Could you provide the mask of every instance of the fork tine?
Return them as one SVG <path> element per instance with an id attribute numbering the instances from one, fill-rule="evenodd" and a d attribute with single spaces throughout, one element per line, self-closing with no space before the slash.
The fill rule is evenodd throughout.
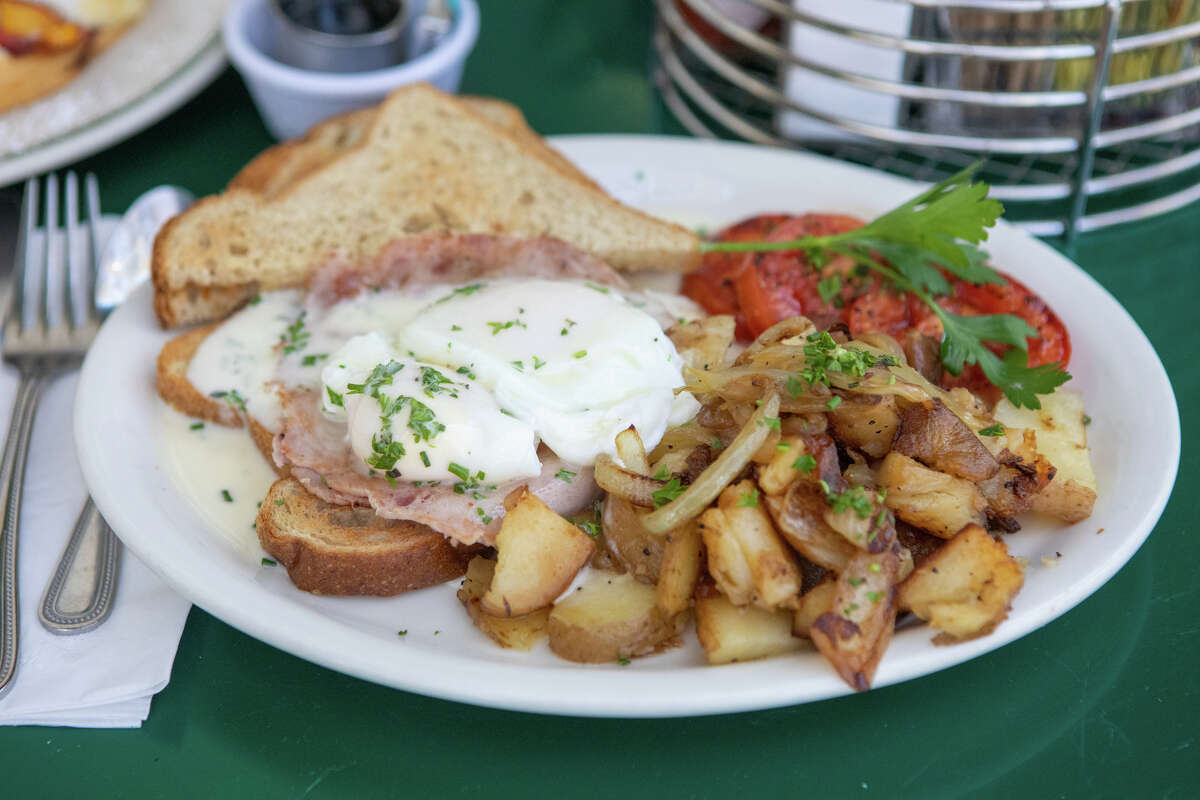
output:
<path id="1" fill-rule="evenodd" d="M 82 327 L 85 315 L 84 309 L 81 305 L 81 273 L 86 268 L 87 260 L 78 240 L 79 226 L 79 194 L 78 179 L 75 171 L 69 171 L 66 176 L 65 188 L 66 256 L 66 279 L 64 289 L 68 320 L 72 328 Z"/>
<path id="2" fill-rule="evenodd" d="M 102 210 L 101 211 L 98 181 L 94 173 L 88 173 L 85 178 L 85 189 L 87 200 L 90 247 L 91 257 L 86 271 L 87 279 L 85 283 L 85 304 L 89 321 L 98 324 L 101 319 L 101 314 L 96 302 L 96 285 L 100 260 L 102 252 L 102 244 L 100 226 Z"/>
<path id="3" fill-rule="evenodd" d="M 22 328 L 28 327 L 27 311 L 31 306 L 24 301 L 26 282 L 26 274 L 30 266 L 31 257 L 29 248 L 36 225 L 39 200 L 39 183 L 37 177 L 31 177 L 25 182 L 21 211 L 21 220 L 17 240 L 16 255 L 14 263 L 14 284 L 11 294 L 9 318 L 18 321 Z"/>
<path id="4" fill-rule="evenodd" d="M 47 331 L 56 322 L 52 306 L 56 288 L 51 285 L 58 270 L 62 255 L 60 239 L 58 235 L 59 223 L 59 187 L 57 174 L 51 173 L 46 177 L 44 220 L 43 224 L 44 252 L 43 270 L 41 276 L 41 299 L 40 306 L 43 324 Z"/>

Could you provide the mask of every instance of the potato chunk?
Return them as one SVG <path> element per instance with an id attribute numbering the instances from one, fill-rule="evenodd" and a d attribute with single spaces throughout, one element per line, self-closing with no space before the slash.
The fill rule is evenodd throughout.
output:
<path id="1" fill-rule="evenodd" d="M 670 618 L 686 610 L 689 606 L 698 581 L 702 566 L 702 542 L 697 520 L 693 520 L 666 535 L 663 550 L 661 567 L 656 588 L 658 607 L 665 616 Z"/>
<path id="2" fill-rule="evenodd" d="M 898 602 L 942 632 L 934 641 L 946 643 L 977 637 L 990 632 L 1006 618 L 1011 601 L 1023 584 L 1024 575 L 1021 565 L 1010 556 L 1004 543 L 993 538 L 977 525 L 969 525 L 923 562 L 898 588 Z"/>
<path id="3" fill-rule="evenodd" d="M 466 574 L 457 595 L 476 627 L 504 648 L 527 651 L 538 641 L 547 635 L 549 608 L 544 608 L 519 617 L 499 617 L 488 614 L 482 609 L 481 600 L 490 586 L 495 568 L 495 561 L 481 557 L 475 557 L 469 562 Z"/>
<path id="4" fill-rule="evenodd" d="M 737 606 L 752 604 L 768 609 L 794 606 L 801 587 L 801 574 L 794 556 L 774 528 L 769 517 L 761 505 L 757 489 L 752 481 L 746 480 L 726 488 L 719 497 L 717 507 L 706 510 L 700 519 L 700 529 L 707 553 L 709 571 L 721 591 Z"/>
<path id="5" fill-rule="evenodd" d="M 491 585 L 481 600 L 481 609 L 494 616 L 517 617 L 548 606 L 568 587 L 580 569 L 590 558 L 594 549 L 593 540 L 579 528 L 553 511 L 535 495 L 523 490 L 513 507 L 507 512 L 496 540 L 498 559 Z"/>
<path id="6" fill-rule="evenodd" d="M 801 596 L 799 605 L 794 613 L 792 631 L 795 636 L 808 637 L 813 623 L 823 614 L 831 610 L 837 591 L 837 582 L 834 576 L 827 574 L 818 584 Z"/>
<path id="7" fill-rule="evenodd" d="M 724 664 L 751 660 L 795 651 L 803 648 L 803 640 L 792 635 L 792 615 L 785 611 L 771 611 L 751 606 L 737 607 L 724 596 L 714 595 L 696 598 L 696 619 L 697 635 L 710 664 Z"/>
<path id="8" fill-rule="evenodd" d="M 1033 498 L 1033 509 L 1050 514 L 1070 523 L 1078 522 L 1090 516 L 1097 496 L 1097 487 L 1088 449 L 1082 394 L 1060 387 L 1054 393 L 1040 397 L 1042 408 L 1037 410 L 1013 407 L 1005 398 L 996 405 L 994 417 L 1007 427 L 1032 429 L 1036 432 L 1037 450 L 1055 469 L 1055 475 L 1048 485 Z"/>
<path id="9" fill-rule="evenodd" d="M 877 479 L 881 488 L 886 490 L 884 504 L 903 521 L 944 538 L 952 537 L 967 524 L 984 522 L 983 513 L 986 502 L 975 485 L 969 481 L 927 468 L 907 456 L 892 451 L 881 463 L 877 472 Z"/>
<path id="10" fill-rule="evenodd" d="M 549 615 L 549 642 L 551 650 L 563 659 L 585 663 L 604 663 L 651 653 L 664 647 L 678 632 L 674 622 L 663 615 L 658 608 L 655 587 L 635 581 L 632 576 L 597 572 L 576 591 L 572 592 L 555 604 Z"/>
<path id="11" fill-rule="evenodd" d="M 860 450 L 873 458 L 883 457 L 890 450 L 900 424 L 900 419 L 895 396 L 861 395 L 850 397 L 827 414 L 837 436 L 845 445 Z"/>

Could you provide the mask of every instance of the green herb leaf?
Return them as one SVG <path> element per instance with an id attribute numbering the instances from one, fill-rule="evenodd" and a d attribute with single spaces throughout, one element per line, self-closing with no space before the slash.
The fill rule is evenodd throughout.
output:
<path id="1" fill-rule="evenodd" d="M 814 457 L 810 454 L 806 453 L 795 460 L 792 465 L 793 468 L 799 471 L 807 473 L 816 468 L 817 463 Z"/>
<path id="2" fill-rule="evenodd" d="M 1003 436 L 1005 432 L 1005 429 L 1003 425 L 999 423 L 995 423 L 978 431 L 979 435 L 983 436 L 996 437 Z"/>
<path id="3" fill-rule="evenodd" d="M 572 483 L 573 478 L 577 475 L 577 473 L 563 468 L 556 472 L 555 477 L 567 483 Z"/>
<path id="4" fill-rule="evenodd" d="M 484 288 L 486 284 L 482 283 L 477 283 L 458 288 L 454 290 L 449 294 L 435 301 L 435 304 L 444 303 L 456 297 L 468 296 Z"/>
<path id="5" fill-rule="evenodd" d="M 655 508 L 659 508 L 676 498 L 684 492 L 686 487 L 681 484 L 678 478 L 672 477 L 670 481 L 661 488 L 652 493 L 652 498 L 655 504 Z"/>
<path id="6" fill-rule="evenodd" d="M 757 507 L 758 503 L 759 493 L 757 489 L 753 489 L 742 493 L 738 501 L 738 506 L 745 507 Z"/>

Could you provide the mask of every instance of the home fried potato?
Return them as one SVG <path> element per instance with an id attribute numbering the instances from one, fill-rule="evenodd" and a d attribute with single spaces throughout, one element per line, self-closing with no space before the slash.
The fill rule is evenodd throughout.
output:
<path id="1" fill-rule="evenodd" d="M 477 556 L 468 563 L 466 574 L 457 595 L 473 622 L 479 629 L 502 647 L 526 651 L 547 635 L 548 627 L 549 608 L 540 609 L 519 617 L 499 617 L 488 614 L 483 610 L 481 601 L 491 584 L 496 563 L 489 559 Z"/>
<path id="2" fill-rule="evenodd" d="M 829 421 L 837 438 L 850 447 L 855 448 L 874 458 L 880 458 L 889 452 L 900 425 L 900 417 L 895 396 L 859 395 L 848 398 L 829 413 Z"/>
<path id="3" fill-rule="evenodd" d="M 926 467 L 911 458 L 894 451 L 884 458 L 876 472 L 877 483 L 885 491 L 884 503 L 901 520 L 944 538 L 951 538 L 967 524 L 984 522 L 983 510 L 987 504 L 974 483 Z"/>
<path id="4" fill-rule="evenodd" d="M 737 607 L 726 597 L 717 593 L 695 598 L 695 610 L 697 634 L 710 664 L 724 664 L 751 660 L 795 651 L 804 647 L 803 640 L 792 635 L 792 615 L 784 610 L 767 610 L 754 606 Z"/>
<path id="5" fill-rule="evenodd" d="M 585 663 L 605 663 L 652 653 L 668 645 L 678 634 L 675 621 L 665 616 L 658 608 L 655 587 L 636 581 L 632 576 L 596 572 L 581 586 L 556 603 L 548 616 L 549 646 L 554 653 L 567 660 Z"/>
<path id="6" fill-rule="evenodd" d="M 838 577 L 830 609 L 819 615 L 809 626 L 809 637 L 846 683 L 858 691 L 869 689 L 876 669 L 893 633 L 897 608 L 894 588 L 900 569 L 899 546 L 894 543 L 895 534 L 893 530 L 880 537 L 886 541 L 891 538 L 892 543 L 880 553 L 859 552 Z"/>
<path id="7" fill-rule="evenodd" d="M 653 583 L 659 576 L 666 542 L 665 537 L 651 533 L 644 528 L 642 520 L 646 512 L 627 500 L 610 495 L 604 504 L 602 515 L 602 526 L 605 542 L 610 552 L 623 569 L 644 582 Z"/>
<path id="8" fill-rule="evenodd" d="M 496 540 L 498 558 L 490 587 L 481 599 L 480 606 L 485 612 L 494 616 L 517 617 L 549 606 L 568 586 L 593 553 L 595 543 L 585 532 L 553 511 L 535 495 L 523 490 L 505 517 Z"/>
<path id="9" fill-rule="evenodd" d="M 1061 387 L 1052 394 L 1041 398 L 1042 408 L 1038 410 L 1016 408 L 1004 398 L 996 405 L 994 417 L 1007 427 L 1028 429 L 1036 431 L 1037 449 L 1055 469 L 1054 477 L 1046 487 L 1033 498 L 1033 509 L 1052 515 L 1070 523 L 1078 522 L 1089 517 L 1096 499 L 1097 487 L 1088 449 L 1083 400 L 1081 393 Z"/>
<path id="10" fill-rule="evenodd" d="M 1022 566 L 1010 556 L 1003 542 L 992 537 L 977 525 L 968 525 L 938 551 L 927 558 L 898 588 L 898 602 L 942 632 L 935 640 L 938 644 L 959 641 L 988 633 L 1006 618 L 1011 601 L 1023 584 L 1024 575 Z"/>
<path id="11" fill-rule="evenodd" d="M 767 609 L 794 606 L 801 587 L 801 574 L 795 557 L 775 530 L 770 518 L 760 504 L 759 492 L 753 481 L 745 480 L 730 486 L 720 495 L 717 506 L 704 512 L 699 525 L 707 554 L 708 569 L 722 592 L 736 605 L 754 604 Z"/>
<path id="12" fill-rule="evenodd" d="M 689 608 L 702 568 L 702 541 L 697 521 L 693 520 L 668 534 L 663 549 L 661 565 L 656 588 L 658 609 L 669 619 Z"/>
<path id="13" fill-rule="evenodd" d="M 836 578 L 831 574 L 827 574 L 820 582 L 802 595 L 793 615 L 792 630 L 794 636 L 809 637 L 811 627 L 818 617 L 832 609 L 837 587 Z"/>
<path id="14" fill-rule="evenodd" d="M 647 454 L 643 443 L 636 429 L 632 426 L 617 434 L 615 441 L 616 453 L 627 470 L 643 475 L 649 474 L 649 464 L 647 460 Z"/>
<path id="15" fill-rule="evenodd" d="M 700 371 L 707 371 L 721 368 L 725 363 L 726 356 L 735 334 L 735 319 L 729 315 L 716 315 L 702 319 L 675 325 L 667 331 L 678 353 L 688 367 Z"/>

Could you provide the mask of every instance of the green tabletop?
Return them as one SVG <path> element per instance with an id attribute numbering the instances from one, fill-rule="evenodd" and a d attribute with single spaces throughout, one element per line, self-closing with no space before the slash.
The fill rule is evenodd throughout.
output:
<path id="1" fill-rule="evenodd" d="M 308 663 L 244 635 L 196 608 L 191 611 L 169 685 L 156 699 L 141 730 L 0 729 L 0 797 L 250 797 L 637 796 L 942 797 L 1200 797 L 1200 627 L 1196 612 L 1200 542 L 1190 484 L 1200 476 L 1192 415 L 1200 410 L 1200 327 L 1195 323 L 1200 294 L 1200 209 L 1194 206 L 1160 218 L 1083 237 L 1074 257 L 1128 308 L 1160 353 L 1174 384 L 1184 422 L 1184 453 L 1175 494 L 1148 542 L 1106 586 L 1061 619 L 993 653 L 935 675 L 859 695 L 773 711 L 677 720 L 602 720 L 552 717 L 475 708 L 376 686 Z M 676 132 L 647 81 L 651 6 L 642 0 L 577 3 L 483 1 L 482 35 L 465 75 L 463 91 L 503 97 L 520 105 L 540 132 Z M 200 194 L 218 191 L 239 167 L 270 142 L 239 78 L 229 70 L 191 103 L 143 133 L 77 165 L 100 175 L 108 211 L 122 210 L 143 188 L 165 182 L 184 184 Z"/>

